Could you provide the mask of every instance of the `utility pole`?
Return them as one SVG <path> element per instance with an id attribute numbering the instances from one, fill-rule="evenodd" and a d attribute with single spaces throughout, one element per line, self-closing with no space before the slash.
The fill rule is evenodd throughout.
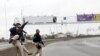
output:
<path id="1" fill-rule="evenodd" d="M 76 31 L 78 37 L 79 33 L 79 25 L 81 24 L 78 24 L 77 29 L 77 33 Z"/>
<path id="2" fill-rule="evenodd" d="M 7 36 L 7 17 L 6 6 L 6 0 L 5 1 L 4 5 L 5 15 L 5 28 L 6 26 L 5 31 L 6 29 L 5 33 L 6 31 L 6 38 Z"/>
<path id="3" fill-rule="evenodd" d="M 26 23 L 25 22 L 23 15 L 23 10 L 21 8 L 21 17 L 22 23 Z"/>

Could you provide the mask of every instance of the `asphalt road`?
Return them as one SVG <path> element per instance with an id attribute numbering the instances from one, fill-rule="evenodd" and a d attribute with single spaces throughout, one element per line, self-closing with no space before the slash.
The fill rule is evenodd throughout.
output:
<path id="1" fill-rule="evenodd" d="M 44 48 L 43 47 L 42 56 L 100 56 L 100 46 L 95 44 L 92 44 L 92 43 L 89 38 L 87 39 L 80 39 L 67 41 L 57 42 L 49 45 Z M 100 38 L 99 37 L 99 39 L 100 39 Z M 94 40 L 93 39 L 93 41 L 94 41 Z M 90 41 L 90 42 L 89 43 L 89 41 Z"/>
<path id="2" fill-rule="evenodd" d="M 7 42 L 1 42 L 0 45 L 0 50 L 2 50 L 12 47 L 12 45 Z"/>

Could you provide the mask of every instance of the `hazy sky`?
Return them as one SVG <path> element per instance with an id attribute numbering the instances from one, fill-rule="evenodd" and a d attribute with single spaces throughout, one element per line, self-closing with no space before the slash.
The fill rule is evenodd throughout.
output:
<path id="1" fill-rule="evenodd" d="M 61 16 L 66 15 L 64 16 L 69 15 L 71 15 L 79 13 L 100 13 L 100 1 L 98 0 L 0 0 L 0 14 L 1 16 L 4 15 L 5 10 L 4 6 L 5 8 L 5 3 L 6 5 L 6 11 L 8 16 L 20 16 L 21 14 L 21 8 L 23 12 L 23 15 L 28 15 L 26 16 L 33 15 L 56 15 L 60 16 L 63 15 Z"/>
<path id="2" fill-rule="evenodd" d="M 8 28 L 10 27 L 13 22 L 15 16 L 16 17 L 21 17 L 21 9 L 22 11 L 22 15 L 25 16 L 35 16 L 40 15 L 38 16 L 50 15 L 63 16 L 74 15 L 78 14 L 91 13 L 100 13 L 100 0 L 0 0 L 0 26 L 2 26 L 0 29 L 0 36 L 4 36 L 5 32 L 4 28 L 5 29 L 6 20 L 5 22 L 5 11 L 6 11 L 7 25 L 9 25 Z M 6 10 L 5 9 L 6 7 Z"/>

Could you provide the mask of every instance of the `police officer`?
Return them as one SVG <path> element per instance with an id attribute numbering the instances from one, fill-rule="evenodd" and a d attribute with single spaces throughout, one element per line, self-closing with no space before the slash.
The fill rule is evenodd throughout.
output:
<path id="1" fill-rule="evenodd" d="M 36 56 L 39 52 L 40 56 L 41 56 L 42 49 L 42 45 L 45 46 L 43 42 L 40 34 L 39 35 L 40 31 L 39 29 L 36 29 L 36 32 L 33 38 L 33 42 L 35 42 L 37 50 L 35 54 Z"/>
<path id="2" fill-rule="evenodd" d="M 9 43 L 11 43 L 15 46 L 18 47 L 21 53 L 21 56 L 25 56 L 24 53 L 25 50 L 28 54 L 28 55 L 32 55 L 32 53 L 28 51 L 24 45 L 23 46 L 22 41 L 24 41 L 25 40 L 23 36 L 23 32 L 24 34 L 25 32 L 23 29 L 28 22 L 25 23 L 21 25 L 20 23 L 16 23 L 15 22 L 14 27 L 10 28 L 10 38 Z"/>

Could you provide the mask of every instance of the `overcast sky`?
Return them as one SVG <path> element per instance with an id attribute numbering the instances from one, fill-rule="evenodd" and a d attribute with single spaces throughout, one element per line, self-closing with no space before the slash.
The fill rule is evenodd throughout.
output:
<path id="1" fill-rule="evenodd" d="M 6 7 L 7 15 L 10 16 L 20 16 L 21 14 L 21 8 L 23 12 L 23 15 L 27 16 L 34 15 L 56 15 L 60 16 L 71 15 L 79 13 L 100 13 L 100 1 L 98 0 L 0 0 L 0 14 L 1 16 L 4 15 L 5 9 L 5 5 L 6 3 Z"/>
<path id="2" fill-rule="evenodd" d="M 11 25 L 12 24 L 15 17 L 21 17 L 21 12 L 22 10 L 22 15 L 25 16 L 39 16 L 50 15 L 63 16 L 74 15 L 78 14 L 91 13 L 100 13 L 100 0 L 0 0 L 0 26 L 2 26 L 0 29 L 0 33 L 1 31 L 0 36 L 1 36 L 6 33 L 3 32 L 6 30 L 4 30 L 6 22 L 5 19 L 5 11 L 6 11 L 7 25 Z M 6 10 L 5 9 L 6 7 Z"/>

